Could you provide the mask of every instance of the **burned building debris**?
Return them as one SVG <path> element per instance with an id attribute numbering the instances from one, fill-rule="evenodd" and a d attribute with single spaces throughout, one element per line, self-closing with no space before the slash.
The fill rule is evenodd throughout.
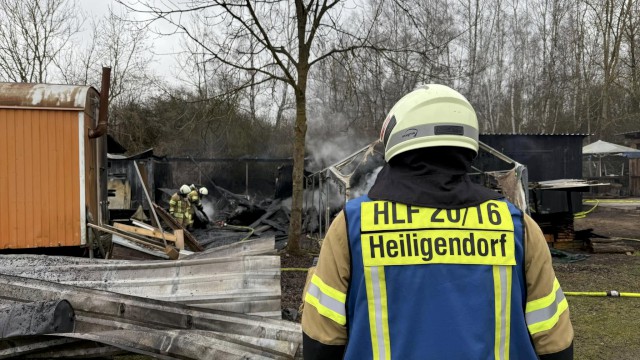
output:
<path id="1" fill-rule="evenodd" d="M 52 321 L 43 321 L 39 328 L 17 329 L 0 338 L 0 356 L 11 357 L 28 354 L 32 357 L 41 355 L 46 358 L 67 356 L 72 352 L 79 356 L 131 352 L 171 359 L 201 359 L 204 353 L 229 358 L 292 358 L 301 353 L 301 333 L 298 324 L 281 320 L 280 295 L 280 258 L 274 254 L 274 238 L 260 238 L 188 255 L 178 261 L 146 261 L 112 260 L 34 255 L 0 255 L 0 290 L 3 295 L 0 305 L 0 320 L 17 318 L 3 315 L 20 313 L 24 317 L 35 312 L 24 309 L 36 309 L 40 319 L 52 312 Z M 20 335 L 20 342 L 9 340 L 15 335 Z M 67 308 L 61 308 L 60 302 L 68 304 Z M 63 337 L 64 342 L 51 336 Z"/>
<path id="2" fill-rule="evenodd" d="M 277 217 L 288 215 L 258 205 L 245 194 L 239 195 L 213 184 L 212 201 L 221 220 L 241 207 L 252 209 L 254 228 L 220 221 L 201 227 L 200 240 L 168 214 L 163 190 L 173 186 L 170 164 L 151 150 L 131 155 L 111 137 L 107 136 L 106 99 L 108 95 L 109 77 L 107 71 L 101 92 L 89 86 L 30 84 L 0 84 L 0 124 L 17 131 L 9 135 L 12 152 L 0 152 L 1 169 L 13 186 L 24 181 L 29 191 L 11 192 L 0 213 L 12 214 L 8 219 L 0 215 L 0 249 L 12 251 L 15 255 L 0 255 L 0 324 L 0 357 L 58 358 L 71 357 L 102 357 L 134 353 L 169 359 L 231 358 L 295 358 L 301 355 L 301 333 L 298 324 L 281 320 L 280 258 L 276 253 L 276 237 L 268 233 L 271 228 L 284 235 L 287 229 L 276 221 Z M 84 256 L 50 257 L 46 253 Z M 24 130 L 27 122 L 34 132 Z M 29 251 L 36 255 L 18 254 Z"/>
<path id="3" fill-rule="evenodd" d="M 84 257 L 61 257 L 38 255 L 0 255 L 0 358 L 19 357 L 39 358 L 102 357 L 133 353 L 169 359 L 231 358 L 295 358 L 301 355 L 301 334 L 299 324 L 282 320 L 280 251 L 286 246 L 290 219 L 291 159 L 246 157 L 231 159 L 156 156 L 151 149 L 131 155 L 112 137 L 105 136 L 106 114 L 99 115 L 100 92 L 90 87 L 0 84 L 0 115 L 14 110 L 19 115 L 10 119 L 12 129 L 22 126 L 16 118 L 39 115 L 56 134 L 72 131 L 72 138 L 56 138 L 42 146 L 38 137 L 21 144 L 12 138 L 13 148 L 32 146 L 31 152 L 25 151 L 24 159 L 42 164 L 21 170 L 26 180 L 13 175 L 19 168 L 14 152 L 0 155 L 13 184 L 23 180 L 36 191 L 25 201 L 36 211 L 33 223 L 14 217 L 0 223 L 0 230 L 9 235 L 0 238 L 0 249 L 24 250 L 75 247 L 84 251 Z M 572 194 L 592 185 L 577 181 L 555 181 L 541 170 L 551 171 L 546 162 L 557 154 L 558 138 L 539 138 L 549 149 L 528 140 L 488 136 L 469 176 L 478 182 L 495 189 L 536 218 L 555 247 L 567 249 L 577 237 L 572 226 L 574 205 L 580 199 Z M 332 220 L 346 202 L 367 192 L 384 163 L 380 144 L 376 141 L 326 167 L 304 173 L 303 228 L 310 248 L 316 251 Z M 204 200 L 203 212 L 194 209 L 196 220 L 193 230 L 186 228 L 168 212 L 168 200 L 186 180 L 198 187 L 206 186 L 211 192 Z M 562 153 L 562 178 L 577 178 L 574 146 L 582 140 L 578 135 Z M 226 179 L 202 164 L 222 162 L 235 166 L 233 173 L 238 179 Z M 260 191 L 250 191 L 252 183 L 260 183 Z M 252 177 L 254 169 L 271 168 Z M 31 210 L 23 207 L 18 210 L 23 216 Z M 596 242 L 595 248 L 604 248 L 603 242 Z M 66 203 L 60 193 L 73 199 Z M 45 126 L 34 120 L 32 127 Z"/>

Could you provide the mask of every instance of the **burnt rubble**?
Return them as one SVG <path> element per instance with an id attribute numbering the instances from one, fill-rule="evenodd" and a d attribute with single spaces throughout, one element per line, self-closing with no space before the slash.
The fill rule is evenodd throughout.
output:
<path id="1" fill-rule="evenodd" d="M 181 253 L 182 259 L 165 261 L 96 259 L 35 255 L 0 255 L 0 321 L 5 331 L 0 338 L 0 357 L 15 357 L 44 358 L 110 356 L 131 352 L 166 359 L 200 359 L 204 358 L 247 359 L 291 359 L 301 356 L 301 333 L 299 324 L 281 320 L 280 258 L 274 254 L 274 237 L 265 237 L 230 244 L 187 255 Z"/>

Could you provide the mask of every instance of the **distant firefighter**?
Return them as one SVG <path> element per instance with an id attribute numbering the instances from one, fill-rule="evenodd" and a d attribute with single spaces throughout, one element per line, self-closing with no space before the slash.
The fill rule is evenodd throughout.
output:
<path id="1" fill-rule="evenodd" d="M 190 220 L 190 204 L 188 196 L 191 190 L 189 186 L 185 184 L 180 187 L 179 191 L 173 194 L 169 202 L 170 205 L 169 210 L 170 214 L 176 219 L 179 224 L 185 227 L 189 226 Z"/>
<path id="2" fill-rule="evenodd" d="M 190 228 L 193 227 L 196 216 L 196 211 L 199 210 L 202 215 L 201 217 L 203 221 L 200 221 L 205 224 L 209 222 L 209 220 L 203 210 L 203 205 L 201 200 L 208 194 L 208 189 L 205 187 L 201 187 L 198 189 L 193 183 L 190 187 L 190 192 L 188 195 L 188 199 L 190 203 L 189 216 L 190 214 L 188 227 Z"/>

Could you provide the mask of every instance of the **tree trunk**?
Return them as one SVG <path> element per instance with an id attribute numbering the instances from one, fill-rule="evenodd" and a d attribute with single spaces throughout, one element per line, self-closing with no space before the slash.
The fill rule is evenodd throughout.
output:
<path id="1" fill-rule="evenodd" d="M 296 108 L 296 118 L 294 132 L 293 161 L 293 185 L 292 194 L 291 215 L 289 229 L 287 250 L 292 253 L 296 253 L 300 251 L 299 240 L 302 234 L 302 213 L 303 197 L 304 193 L 303 184 L 305 149 L 305 140 L 307 128 L 306 109 L 306 90 L 308 69 L 299 69 L 298 85 L 295 90 Z"/>

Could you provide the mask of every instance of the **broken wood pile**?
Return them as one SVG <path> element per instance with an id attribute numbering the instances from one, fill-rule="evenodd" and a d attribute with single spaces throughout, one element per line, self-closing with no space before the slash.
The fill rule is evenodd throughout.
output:
<path id="1" fill-rule="evenodd" d="M 617 238 L 592 238 L 589 242 L 589 249 L 594 253 L 614 253 L 631 254 L 635 251 L 634 247 L 627 244 L 623 239 Z"/>
<path id="2" fill-rule="evenodd" d="M 225 225 L 236 226 L 241 226 L 247 229 L 251 229 L 254 235 L 264 235 L 275 236 L 277 244 L 276 247 L 280 249 L 284 245 L 278 246 L 278 243 L 283 242 L 287 237 L 290 218 L 290 210 L 278 199 L 259 205 L 253 205 L 249 208 L 243 207 L 236 208 L 229 216 L 224 223 Z M 201 235 L 198 235 L 198 239 L 201 240 Z M 256 219 L 255 214 L 259 214 Z"/>
<path id="3" fill-rule="evenodd" d="M 627 244 L 621 239 L 612 239 L 593 233 L 593 229 L 587 229 L 575 231 L 573 224 L 573 218 L 570 213 L 562 213 L 560 214 L 553 214 L 536 216 L 536 220 L 545 234 L 545 237 L 550 246 L 558 250 L 579 251 L 589 251 L 595 253 L 632 253 L 635 249 Z"/>
<path id="4" fill-rule="evenodd" d="M 585 240 L 587 239 L 577 237 L 574 228 L 574 221 L 573 214 L 568 212 L 559 212 L 561 213 L 543 214 L 534 214 L 532 215 L 534 219 L 538 224 L 544 233 L 546 241 L 552 247 L 561 250 L 585 250 Z"/>
<path id="5" fill-rule="evenodd" d="M 146 260 L 159 259 L 178 259 L 181 253 L 186 254 L 204 250 L 192 234 L 177 223 L 175 219 L 162 208 L 153 203 L 154 213 L 173 231 L 166 231 L 160 223 L 155 226 L 133 218 L 115 222 L 111 225 L 99 225 L 90 223 L 86 224 L 92 229 L 111 235 L 111 245 L 107 251 L 103 251 L 105 258 Z"/>
<path id="6" fill-rule="evenodd" d="M 0 255 L 0 320 L 3 313 L 16 313 L 16 308 L 38 302 L 54 302 L 67 301 L 73 312 L 74 325 L 72 331 L 65 327 L 18 333 L 0 338 L 0 358 L 15 357 L 43 358 L 107 356 L 130 352 L 166 359 L 199 359 L 210 358 L 239 359 L 290 359 L 301 355 L 301 332 L 299 324 L 280 320 L 280 257 L 263 255 L 274 251 L 274 238 L 247 241 L 188 255 L 176 261 L 139 261 L 52 257 L 33 255 Z"/>
<path id="7" fill-rule="evenodd" d="M 195 229 L 193 233 L 197 238 L 199 243 L 206 249 L 216 248 L 235 243 L 246 241 L 247 237 L 253 233 L 250 229 L 233 229 L 228 226 L 222 226 L 205 229 Z M 269 236 L 271 237 L 275 239 L 274 236 Z"/>

